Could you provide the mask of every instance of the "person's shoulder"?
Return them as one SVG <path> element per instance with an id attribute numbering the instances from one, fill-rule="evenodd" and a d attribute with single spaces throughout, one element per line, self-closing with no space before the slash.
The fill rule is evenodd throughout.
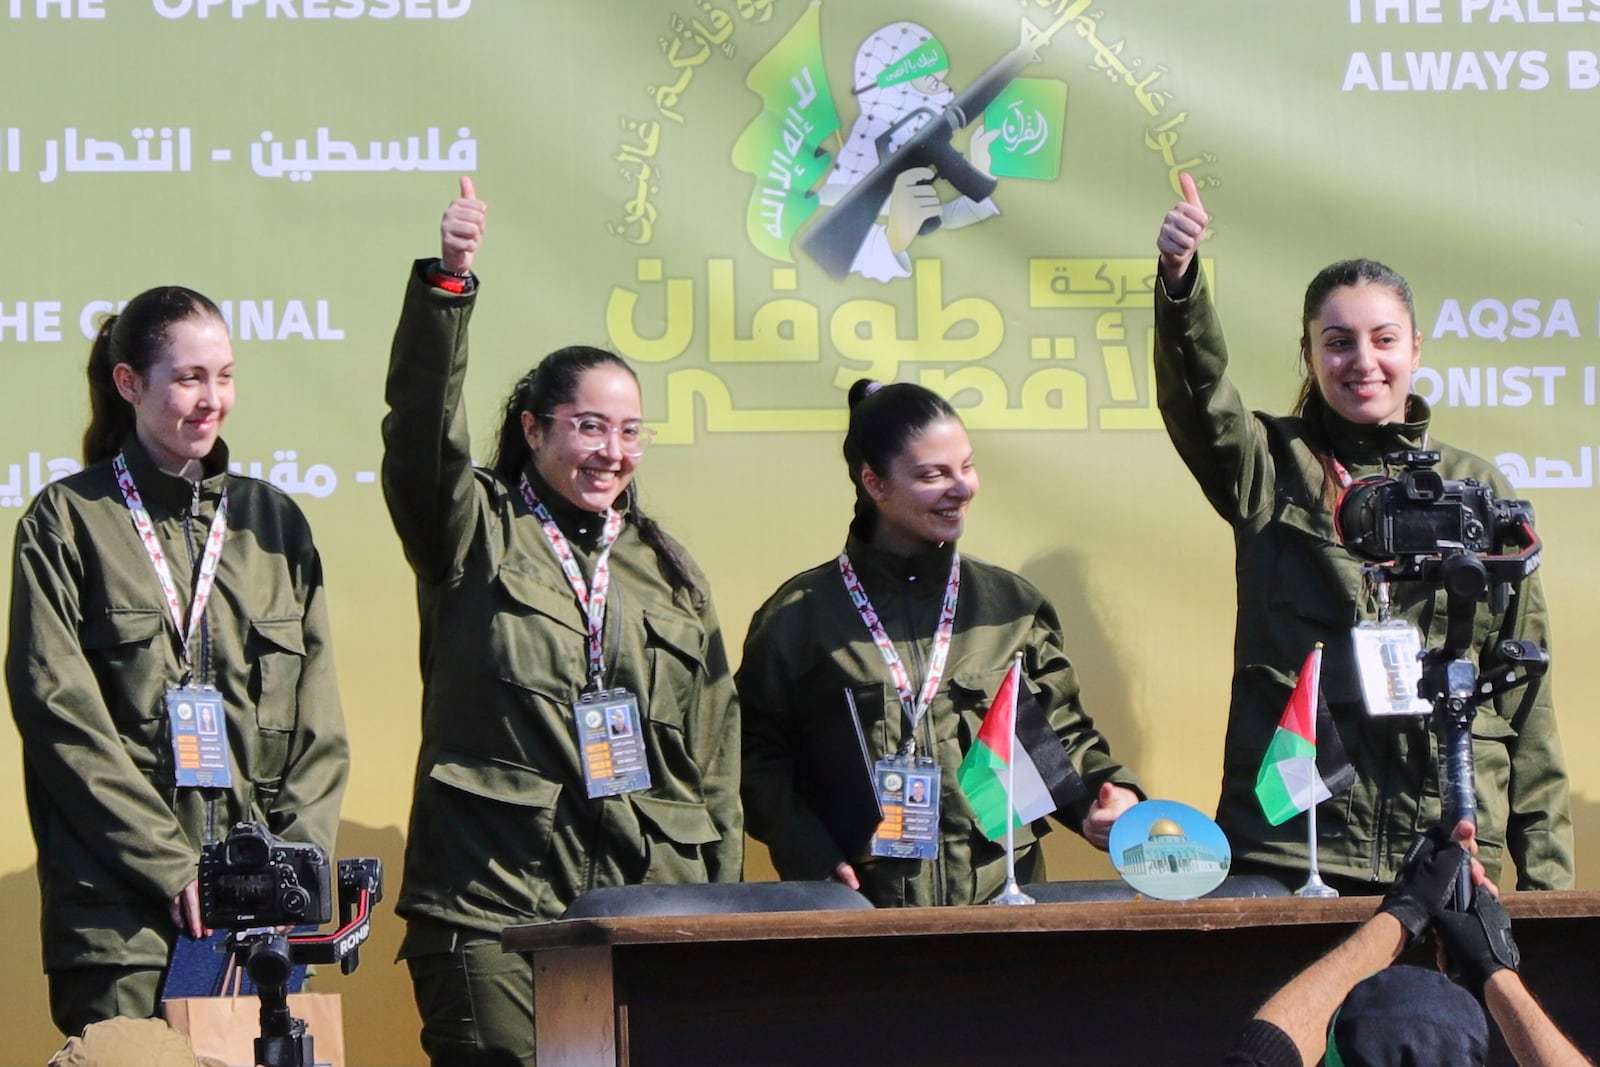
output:
<path id="1" fill-rule="evenodd" d="M 961 552 L 965 583 L 971 582 L 973 592 L 987 598 L 999 595 L 1009 595 L 1020 601 L 1032 604 L 1043 604 L 1047 599 L 1043 592 L 1031 581 L 1017 572 L 966 552 Z M 961 595 L 967 595 L 968 590 L 964 588 Z"/>
<path id="2" fill-rule="evenodd" d="M 306 527 L 310 527 L 301 506 L 287 490 L 264 479 L 240 473 L 229 472 L 223 480 L 229 499 L 230 522 L 237 515 L 245 514 L 245 509 L 257 514 L 270 514 L 279 520 Z"/>
<path id="3" fill-rule="evenodd" d="M 228 495 L 228 523 L 230 530 L 249 530 L 255 535 L 252 540 L 272 555 L 281 555 L 309 563 L 319 557 L 311 522 L 301 504 L 285 489 L 258 478 L 230 472 L 223 481 Z"/>
<path id="4" fill-rule="evenodd" d="M 110 469 L 110 461 L 106 459 L 42 486 L 27 506 L 19 523 L 19 532 L 28 529 L 43 529 L 75 524 L 82 520 L 82 515 L 103 503 L 114 501 L 119 509 L 124 508 Z"/>
<path id="5" fill-rule="evenodd" d="M 1297 448 L 1308 455 L 1321 452 L 1322 447 L 1319 443 L 1321 435 L 1313 429 L 1311 421 L 1300 415 L 1275 414 L 1255 408 L 1251 413 L 1254 418 L 1270 434 L 1286 445 Z"/>
<path id="6" fill-rule="evenodd" d="M 751 624 L 752 631 L 762 622 L 770 623 L 779 619 L 814 610 L 817 594 L 833 586 L 844 590 L 836 557 L 802 571 L 783 581 L 757 610 Z"/>
<path id="7" fill-rule="evenodd" d="M 1429 439 L 1429 449 L 1440 453 L 1439 472 L 1443 477 L 1453 480 L 1472 478 L 1494 486 L 1500 494 L 1512 488 L 1504 473 L 1497 464 L 1480 455 L 1435 439 Z"/>
<path id="8" fill-rule="evenodd" d="M 712 588 L 709 577 L 682 541 L 673 535 L 658 522 L 653 522 L 653 535 L 668 552 L 680 563 L 687 578 L 699 592 L 684 603 L 692 603 L 694 612 L 703 614 L 711 602 Z M 682 593 L 669 572 L 667 563 L 660 559 L 660 553 L 656 546 L 649 544 L 639 526 L 632 521 L 624 525 L 624 539 L 634 547 L 622 550 L 641 553 L 643 558 L 656 560 L 650 567 L 658 573 L 667 597 L 676 600 Z M 624 544 L 619 540 L 619 549 Z"/>
<path id="9" fill-rule="evenodd" d="M 662 543 L 672 549 L 683 562 L 697 583 L 704 587 L 706 583 L 706 577 L 704 572 L 682 540 L 674 535 L 660 524 L 656 522 L 655 529 Z"/>

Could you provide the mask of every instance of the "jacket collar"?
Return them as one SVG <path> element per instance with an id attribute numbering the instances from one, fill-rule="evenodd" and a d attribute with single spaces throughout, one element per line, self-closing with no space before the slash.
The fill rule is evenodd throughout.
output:
<path id="1" fill-rule="evenodd" d="M 567 540 L 587 552 L 595 550 L 600 543 L 604 528 L 604 515 L 578 507 L 548 484 L 539 473 L 531 458 L 523 472 L 538 498 L 544 505 Z M 633 498 L 634 487 L 632 483 L 616 501 L 615 509 L 626 518 Z"/>
<path id="2" fill-rule="evenodd" d="M 871 584 L 875 581 L 895 588 L 910 582 L 936 596 L 943 595 L 956 545 L 953 541 L 931 547 L 910 557 L 901 556 L 875 548 L 860 533 L 853 523 L 845 548 L 853 568 L 864 583 Z"/>
<path id="3" fill-rule="evenodd" d="M 181 476 L 169 473 L 158 467 L 138 439 L 136 432 L 130 432 L 122 442 L 120 450 L 125 457 L 129 471 L 147 509 L 156 512 L 180 513 L 188 510 L 194 495 L 193 483 Z M 229 470 L 229 453 L 226 444 L 219 438 L 210 453 L 201 460 L 202 478 L 199 483 L 201 496 L 212 498 L 220 495 Z"/>
<path id="4" fill-rule="evenodd" d="M 1324 405 L 1322 422 L 1334 455 L 1347 465 L 1362 466 L 1381 463 L 1387 455 L 1401 451 L 1426 448 L 1432 409 L 1420 396 L 1412 395 L 1407 400 L 1406 421 L 1379 425 L 1353 423 L 1343 418 Z"/>

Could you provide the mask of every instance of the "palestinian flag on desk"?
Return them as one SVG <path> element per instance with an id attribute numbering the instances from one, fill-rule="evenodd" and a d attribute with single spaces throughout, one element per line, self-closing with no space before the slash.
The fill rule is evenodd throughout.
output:
<path id="1" fill-rule="evenodd" d="M 1356 777 L 1333 723 L 1320 687 L 1321 643 L 1309 654 L 1258 771 L 1256 793 L 1269 824 L 1276 826 L 1352 786 Z"/>
<path id="2" fill-rule="evenodd" d="M 1017 657 L 994 698 L 972 746 L 957 771 L 957 780 L 974 810 L 981 828 L 990 841 L 1004 838 L 1008 808 L 1012 812 L 1015 826 L 1022 826 L 1081 799 L 1090 793 L 1050 726 L 1036 698 L 1021 683 L 1021 660 Z"/>

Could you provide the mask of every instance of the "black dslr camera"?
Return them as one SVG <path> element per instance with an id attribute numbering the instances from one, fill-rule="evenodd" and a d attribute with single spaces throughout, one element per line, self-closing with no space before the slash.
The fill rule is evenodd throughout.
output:
<path id="1" fill-rule="evenodd" d="M 1404 451 L 1388 458 L 1403 469 L 1398 476 L 1375 476 L 1356 481 L 1345 490 L 1337 506 L 1336 523 L 1342 544 L 1357 554 L 1374 561 L 1394 561 L 1395 577 L 1424 577 L 1424 562 L 1461 552 L 1486 557 L 1504 557 L 1512 545 L 1524 550 L 1513 556 L 1521 562 L 1524 575 L 1538 566 L 1538 539 L 1533 533 L 1533 510 L 1529 501 L 1496 499 L 1492 488 L 1473 479 L 1446 481 L 1434 468 L 1441 456 L 1437 451 Z"/>
<path id="2" fill-rule="evenodd" d="M 1462 819 L 1476 822 L 1475 766 L 1470 728 L 1477 706 L 1543 675 L 1549 655 L 1530 641 L 1503 639 L 1481 657 L 1487 673 L 1480 675 L 1474 640 L 1477 605 L 1486 600 L 1495 615 L 1509 611 L 1511 592 L 1539 566 L 1542 544 L 1534 528 L 1533 507 L 1525 500 L 1497 500 L 1491 488 L 1474 479 L 1447 481 L 1434 469 L 1441 456 L 1437 451 L 1411 450 L 1386 456 L 1387 465 L 1400 468 L 1400 475 L 1368 477 L 1348 485 L 1334 510 L 1338 537 L 1351 552 L 1374 562 L 1362 570 L 1376 586 L 1380 623 L 1387 622 L 1391 580 L 1425 581 L 1446 593 L 1445 641 L 1422 652 L 1418 695 L 1431 702 L 1438 741 L 1438 777 L 1447 833 Z M 1457 877 L 1455 907 L 1464 908 L 1472 893 L 1471 872 L 1463 866 Z"/>
<path id="3" fill-rule="evenodd" d="M 240 823 L 222 840 L 205 846 L 200 857 L 198 878 L 203 922 L 212 929 L 235 929 L 327 923 L 332 917 L 333 894 L 329 860 L 325 851 L 314 844 L 290 842 L 274 835 L 258 824 Z"/>
<path id="4" fill-rule="evenodd" d="M 261 1004 L 261 1036 L 255 1040 L 253 1063 L 273 1067 L 309 1067 L 316 1063 L 312 1038 L 303 1020 L 294 1018 L 287 1007 L 287 988 L 295 964 L 339 963 L 342 973 L 351 974 L 359 964 L 359 949 L 369 936 L 371 908 L 382 899 L 382 864 L 377 858 L 339 859 L 336 879 L 331 877 L 328 853 L 316 845 L 285 841 L 257 823 L 238 823 L 222 841 L 204 846 L 199 863 L 198 878 L 203 923 L 210 928 L 229 930 L 228 947 L 254 981 Z M 336 885 L 341 924 L 332 932 L 287 934 L 280 927 L 323 924 L 331 919 Z"/>

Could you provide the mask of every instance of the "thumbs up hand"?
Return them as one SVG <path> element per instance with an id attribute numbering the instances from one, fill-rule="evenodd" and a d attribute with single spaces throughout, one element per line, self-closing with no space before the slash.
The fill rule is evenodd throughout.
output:
<path id="1" fill-rule="evenodd" d="M 470 273 L 472 261 L 481 244 L 485 228 L 487 205 L 476 197 L 473 182 L 469 176 L 461 176 L 460 181 L 460 194 L 446 209 L 441 222 L 441 264 L 447 272 L 464 275 Z"/>
<path id="2" fill-rule="evenodd" d="M 1158 236 L 1157 247 L 1160 253 L 1160 275 L 1171 291 L 1180 288 L 1209 224 L 1209 217 L 1201 201 L 1196 184 L 1191 175 L 1184 173 L 1179 176 L 1184 200 L 1173 207 L 1166 215 Z"/>

